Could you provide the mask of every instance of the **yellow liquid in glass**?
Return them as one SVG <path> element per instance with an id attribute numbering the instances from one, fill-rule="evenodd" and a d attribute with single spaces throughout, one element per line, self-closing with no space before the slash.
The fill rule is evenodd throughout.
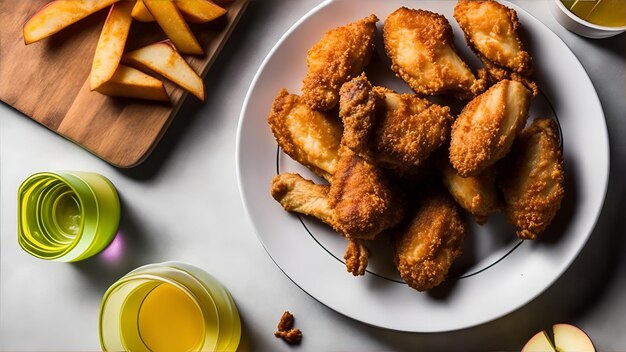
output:
<path id="1" fill-rule="evenodd" d="M 561 0 L 562 3 L 574 14 L 584 20 L 598 25 L 610 27 L 619 27 L 626 26 L 626 0 Z"/>
<path id="2" fill-rule="evenodd" d="M 202 314 L 196 303 L 184 292 L 169 283 L 162 283 L 149 293 L 143 302 L 138 315 L 138 326 L 141 337 L 146 346 L 153 352 L 168 351 L 194 351 L 198 350 L 202 341 L 205 327 Z"/>
<path id="3" fill-rule="evenodd" d="M 75 196 L 65 192 L 55 203 L 55 218 L 54 220 L 62 232 L 67 238 L 69 244 L 78 233 L 80 229 L 81 212 L 79 203 Z"/>

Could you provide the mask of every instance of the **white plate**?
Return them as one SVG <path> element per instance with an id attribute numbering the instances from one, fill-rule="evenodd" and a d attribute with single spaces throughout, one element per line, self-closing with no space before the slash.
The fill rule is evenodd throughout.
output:
<path id="1" fill-rule="evenodd" d="M 465 44 L 462 33 L 452 16 L 455 1 L 386 1 L 372 0 L 348 1 L 325 1 L 298 21 L 278 42 L 260 67 L 247 95 L 240 118 L 237 143 L 237 176 L 244 206 L 265 249 L 282 271 L 297 285 L 317 300 L 340 313 L 368 324 L 396 330 L 418 332 L 437 332 L 461 329 L 490 321 L 521 307 L 549 287 L 567 268 L 585 244 L 594 226 L 602 206 L 607 185 L 609 162 L 608 138 L 603 113 L 596 93 L 586 73 L 574 55 L 560 39 L 539 21 L 518 7 L 507 3 L 516 10 L 523 27 L 521 35 L 534 58 L 535 78 L 543 92 L 531 104 L 531 117 L 546 116 L 557 117 L 562 130 L 566 175 L 566 195 L 562 208 L 541 242 L 520 242 L 501 215 L 491 217 L 483 228 L 472 224 L 464 246 L 464 254 L 445 283 L 429 293 L 420 293 L 410 288 L 400 280 L 391 262 L 388 245 L 384 238 L 369 246 L 373 251 L 367 275 L 355 278 L 346 272 L 342 258 L 347 241 L 316 221 L 285 212 L 269 193 L 271 180 L 278 170 L 297 172 L 308 178 L 319 179 L 279 151 L 267 122 L 273 100 L 282 87 L 298 94 L 306 70 L 305 59 L 307 50 L 329 29 L 360 19 L 374 12 L 380 19 L 376 56 L 366 73 L 373 82 L 403 92 L 410 92 L 409 88 L 392 74 L 381 44 L 380 27 L 388 14 L 401 6 L 426 9 L 446 15 L 454 30 L 456 44 L 462 56 L 476 69 L 478 61 Z"/>

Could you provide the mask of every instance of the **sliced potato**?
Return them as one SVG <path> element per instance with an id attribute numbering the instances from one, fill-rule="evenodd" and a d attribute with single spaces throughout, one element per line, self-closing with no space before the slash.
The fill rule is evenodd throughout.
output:
<path id="1" fill-rule="evenodd" d="M 95 90 L 105 95 L 127 97 L 144 99 L 162 101 L 169 101 L 169 98 L 161 81 L 138 70 L 124 65 L 119 65 L 116 71 L 110 80 L 99 86 Z"/>
<path id="2" fill-rule="evenodd" d="M 94 56 L 90 77 L 90 87 L 93 90 L 111 78 L 115 72 L 123 54 L 129 31 L 132 20 L 131 14 L 134 4 L 129 1 L 121 1 L 112 5 L 101 32 Z"/>
<path id="3" fill-rule="evenodd" d="M 227 10 L 215 4 L 208 0 L 174 0 L 177 6 L 186 20 L 193 23 L 204 23 L 209 22 L 218 18 L 225 14 Z"/>
<path id="4" fill-rule="evenodd" d="M 90 15 L 116 2 L 118 0 L 79 0 L 69 1 L 57 0 L 49 3 L 33 15 L 25 24 L 23 30 L 25 44 L 30 44 L 45 38 Z"/>
<path id="5" fill-rule="evenodd" d="M 157 22 L 175 46 L 181 53 L 188 54 L 194 54 L 199 55 L 203 54 L 203 50 L 178 9 L 172 0 L 142 0 Z"/>
<path id="6" fill-rule="evenodd" d="M 154 22 L 155 20 L 151 13 L 149 11 L 145 6 L 142 0 L 137 0 L 133 8 L 132 13 L 132 17 L 136 20 L 142 22 Z"/>
<path id="7" fill-rule="evenodd" d="M 202 101 L 204 100 L 204 90 L 203 81 L 178 52 L 174 48 L 169 41 L 165 41 L 152 44 L 125 54 L 122 59 L 125 64 L 133 66 L 143 70 L 153 71 L 159 74 L 188 91 Z"/>

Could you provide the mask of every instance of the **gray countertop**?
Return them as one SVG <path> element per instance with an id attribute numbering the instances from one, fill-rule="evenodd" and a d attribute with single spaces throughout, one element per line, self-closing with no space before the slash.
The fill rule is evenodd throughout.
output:
<path id="1" fill-rule="evenodd" d="M 240 310 L 244 331 L 240 351 L 334 350 L 365 351 L 398 350 L 519 350 L 534 333 L 557 322 L 568 322 L 580 326 L 591 336 L 599 351 L 626 351 L 626 200 L 624 182 L 626 172 L 625 35 L 603 40 L 590 40 L 566 31 L 555 22 L 543 0 L 515 1 L 558 35 L 578 57 L 592 80 L 604 109 L 610 141 L 610 180 L 604 208 L 591 238 L 570 269 L 539 297 L 515 312 L 489 323 L 465 330 L 435 334 L 400 333 L 367 326 L 332 311 L 296 287 L 279 269 L 265 252 L 244 212 L 237 186 L 235 164 L 235 143 L 238 118 L 246 92 L 261 62 L 283 33 L 320 1 L 316 0 L 253 1 L 205 79 L 207 100 L 203 105 L 190 98 L 152 155 L 141 165 L 132 169 L 117 169 L 21 115 L 6 105 L 0 103 L 0 350 L 21 351 L 56 350 L 99 350 L 98 313 L 101 298 L 107 287 L 127 272 L 140 265 L 169 260 L 185 261 L 203 268 L 220 280 L 232 293 Z M 118 263 L 108 263 L 97 257 L 73 264 L 42 261 L 28 255 L 18 245 L 16 239 L 16 191 L 20 183 L 33 172 L 65 169 L 99 172 L 111 179 L 120 192 L 123 207 L 121 229 L 126 244 L 123 258 Z M 286 308 L 296 315 L 297 325 L 304 333 L 302 345 L 291 348 L 272 335 L 278 319 Z"/>

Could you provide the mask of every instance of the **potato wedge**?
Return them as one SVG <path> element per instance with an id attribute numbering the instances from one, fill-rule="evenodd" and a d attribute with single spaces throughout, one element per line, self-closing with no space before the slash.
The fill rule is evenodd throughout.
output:
<path id="1" fill-rule="evenodd" d="M 174 45 L 181 53 L 199 55 L 203 54 L 203 50 L 178 9 L 172 0 L 143 0 L 145 5 Z"/>
<path id="2" fill-rule="evenodd" d="M 24 40 L 25 44 L 30 44 L 45 38 L 90 15 L 114 3 L 119 0 L 79 0 L 69 1 L 57 0 L 49 3 L 33 15 L 25 24 L 23 30 Z"/>
<path id="3" fill-rule="evenodd" d="M 177 51 L 169 41 L 165 41 L 152 44 L 125 54 L 122 59 L 123 63 L 137 68 L 144 71 L 153 71 L 159 74 L 188 91 L 202 101 L 204 100 L 204 87 L 202 79 L 197 74 Z"/>
<path id="4" fill-rule="evenodd" d="M 98 87 L 95 90 L 105 95 L 127 97 L 144 99 L 162 101 L 169 101 L 169 98 L 161 81 L 138 70 L 124 65 L 119 65 L 111 79 Z"/>
<path id="5" fill-rule="evenodd" d="M 152 22 L 156 21 L 152 15 L 146 7 L 142 0 L 137 0 L 134 6 L 131 14 L 134 19 L 141 22 Z"/>
<path id="6" fill-rule="evenodd" d="M 112 5 L 100 35 L 94 56 L 90 77 L 90 86 L 92 90 L 98 87 L 111 78 L 115 72 L 123 54 L 132 20 L 131 14 L 134 4 L 129 1 L 121 1 Z"/>
<path id="7" fill-rule="evenodd" d="M 209 22 L 218 18 L 225 14 L 227 10 L 215 4 L 208 0 L 174 0 L 181 13 L 186 20 L 193 23 L 204 23 Z"/>

